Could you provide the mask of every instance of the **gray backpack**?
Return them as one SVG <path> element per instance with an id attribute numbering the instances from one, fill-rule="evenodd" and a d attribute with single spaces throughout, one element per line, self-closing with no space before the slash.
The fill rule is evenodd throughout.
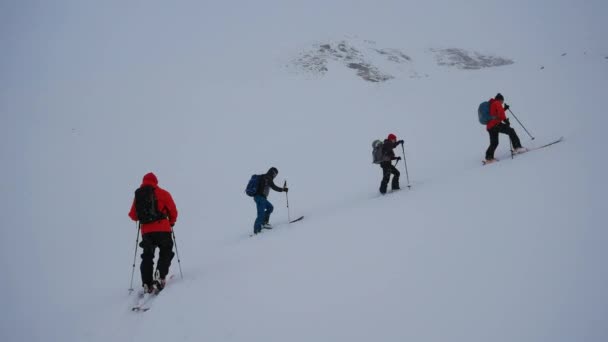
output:
<path id="1" fill-rule="evenodd" d="M 383 148 L 383 142 L 380 140 L 374 140 L 372 144 L 373 152 L 372 150 L 373 162 L 375 164 L 379 164 L 384 161 Z"/>

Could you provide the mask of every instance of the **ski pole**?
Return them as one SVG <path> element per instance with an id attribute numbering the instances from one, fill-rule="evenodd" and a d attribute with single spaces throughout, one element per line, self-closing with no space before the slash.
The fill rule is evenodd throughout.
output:
<path id="1" fill-rule="evenodd" d="M 292 222 L 291 221 L 290 216 L 290 212 L 288 196 L 288 192 L 285 192 L 286 198 L 286 202 L 288 214 L 288 223 Z M 284 182 L 284 189 L 287 186 L 286 179 Z"/>
<path id="2" fill-rule="evenodd" d="M 411 187 L 410 183 L 408 170 L 407 165 L 404 149 L 403 143 L 402 145 L 402 149 L 404 164 L 406 173 L 407 183 L 407 187 L 411 189 Z"/>
<path id="3" fill-rule="evenodd" d="M 533 140 L 535 139 L 526 128 L 520 121 L 513 112 L 512 112 L 509 107 L 508 111 L 513 115 L 513 116 L 526 132 L 530 137 L 532 141 Z"/>
<path id="4" fill-rule="evenodd" d="M 139 236 L 140 230 L 140 225 L 138 221 L 136 222 L 137 228 L 136 244 L 135 247 L 134 256 L 132 268 L 132 272 L 130 284 L 129 292 L 130 294 L 133 290 L 134 292 L 133 285 L 133 281 L 135 268 L 136 258 L 138 243 Z"/>
<path id="5" fill-rule="evenodd" d="M 183 275 L 181 265 L 181 261 L 179 255 L 177 243 L 173 228 L 171 230 L 176 252 L 176 255 L 178 260 L 178 264 L 180 272 L 181 279 L 183 279 Z"/>

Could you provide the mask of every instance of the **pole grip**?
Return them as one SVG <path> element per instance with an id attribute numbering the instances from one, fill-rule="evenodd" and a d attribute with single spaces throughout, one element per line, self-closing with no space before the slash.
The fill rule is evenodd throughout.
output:
<path id="1" fill-rule="evenodd" d="M 285 192 L 286 198 L 286 203 L 288 214 L 288 223 L 291 222 L 290 216 L 290 212 L 288 196 L 288 192 Z M 285 179 L 283 188 L 286 188 L 287 186 L 287 182 Z"/>

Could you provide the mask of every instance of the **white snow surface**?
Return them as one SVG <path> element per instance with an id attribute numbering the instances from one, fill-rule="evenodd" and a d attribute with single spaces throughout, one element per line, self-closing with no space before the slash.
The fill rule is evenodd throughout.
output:
<path id="1" fill-rule="evenodd" d="M 0 162 L 0 180 L 2 217 L 0 341 L 608 341 L 608 235 L 605 222 L 607 181 L 605 96 L 608 85 L 607 3 L 603 1 L 333 1 L 177 2 L 73 1 L 8 1 L 0 3 Z M 180 211 L 175 231 L 184 276 L 181 280 L 176 257 L 170 270 L 177 278 L 155 301 L 147 313 L 130 312 L 133 296 L 128 294 L 137 227 L 126 215 L 144 173 L 155 171 L 161 186 L 171 192 Z M 413 59 L 401 71 L 389 69 L 394 78 L 382 83 L 366 82 L 341 64 L 329 61 L 327 73 L 317 77 L 293 72 L 288 62 L 311 46 L 340 41 L 373 41 L 383 48 L 398 49 Z M 489 138 L 476 117 L 477 104 L 501 91 L 512 110 L 536 138 L 533 142 L 512 116 L 511 121 L 526 147 L 564 136 L 563 143 L 509 159 L 507 138 L 501 135 L 497 165 L 480 166 Z M 242 192 L 251 174 L 265 172 L 271 165 L 279 168 L 278 183 L 288 180 L 291 218 L 305 214 L 305 220 L 288 226 L 284 194 L 272 192 L 274 230 L 250 238 L 255 212 L 254 202 Z M 401 161 L 403 191 L 379 197 L 380 167 L 371 164 L 371 142 L 392 133 L 404 140 L 411 190 Z M 460 48 L 514 60 L 512 65 L 471 71 L 438 65 L 431 49 Z M 134 287 L 140 287 L 139 252 Z"/>

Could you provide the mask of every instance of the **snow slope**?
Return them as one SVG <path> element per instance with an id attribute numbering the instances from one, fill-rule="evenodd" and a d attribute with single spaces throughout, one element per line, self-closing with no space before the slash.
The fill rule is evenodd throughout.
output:
<path id="1" fill-rule="evenodd" d="M 600 106 L 608 84 L 608 47 L 605 42 L 607 6 L 603 1 L 471 1 L 457 6 L 446 0 L 424 2 L 366 1 L 246 2 L 223 4 L 191 2 L 5 2 L 0 5 L 0 43 L 5 53 L 0 56 L 1 172 L 3 235 L 0 258 L 3 277 L 0 341 L 311 341 L 489 341 L 605 341 L 608 337 L 608 273 L 605 268 L 607 235 L 603 221 L 606 166 L 602 131 L 608 122 Z M 184 276 L 169 287 L 145 314 L 132 314 L 128 292 L 136 228 L 127 216 L 135 189 L 147 171 L 154 171 L 176 200 L 180 214 L 175 230 Z M 406 53 L 413 61 L 398 67 L 375 55 L 369 60 L 395 77 L 385 82 L 368 83 L 338 61 L 330 60 L 323 76 L 294 72 L 293 59 L 314 45 L 345 41 L 365 51 L 367 41 Z M 501 91 L 514 112 L 537 139 L 533 140 L 511 119 L 525 146 L 565 136 L 563 143 L 485 167 L 479 166 L 488 142 L 487 134 L 476 120 L 476 105 Z M 306 215 L 306 220 L 249 239 L 255 212 L 253 202 L 242 193 L 249 176 L 275 165 L 290 185 L 291 216 Z M 377 192 L 382 172 L 371 163 L 371 141 L 392 132 L 404 139 L 412 189 L 382 197 Z M 471 71 L 438 65 L 433 49 L 456 48 L 513 59 L 513 65 Z M 284 194 L 270 194 L 276 209 L 271 221 L 279 225 L 287 220 Z M 509 151 L 503 136 L 497 155 Z M 180 273 L 175 259 L 171 272 Z"/>

